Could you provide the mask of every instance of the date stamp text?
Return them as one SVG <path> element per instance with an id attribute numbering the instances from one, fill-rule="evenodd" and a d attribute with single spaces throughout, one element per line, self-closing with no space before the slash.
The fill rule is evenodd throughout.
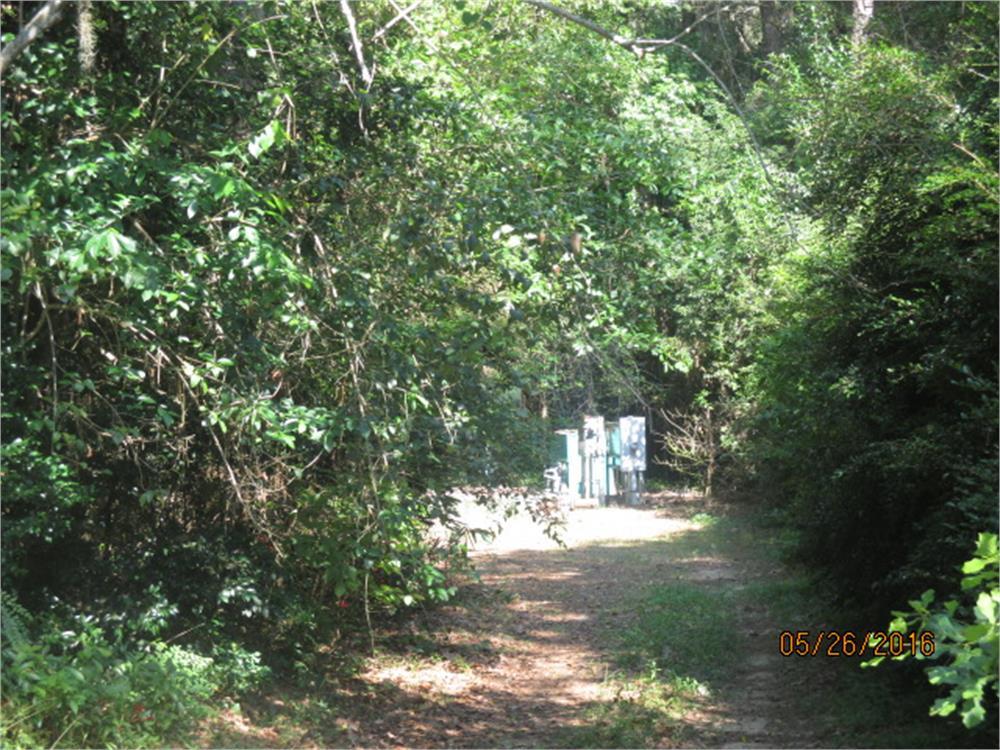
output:
<path id="1" fill-rule="evenodd" d="M 925 631 L 908 633 L 875 631 L 866 633 L 856 633 L 849 631 L 824 630 L 818 631 L 798 631 L 784 630 L 779 634 L 778 641 L 779 652 L 782 656 L 875 657 L 899 657 L 905 655 L 929 657 L 933 656 L 936 648 L 935 635 L 932 631 Z"/>

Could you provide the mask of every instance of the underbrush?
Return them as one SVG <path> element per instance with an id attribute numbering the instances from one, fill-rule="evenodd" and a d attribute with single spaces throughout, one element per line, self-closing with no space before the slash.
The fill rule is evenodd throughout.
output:
<path id="1" fill-rule="evenodd" d="M 863 657 L 835 658 L 792 657 L 788 669 L 807 681 L 811 689 L 796 695 L 796 710 L 802 715 L 814 717 L 818 729 L 830 747 L 985 747 L 998 745 L 995 724 L 969 732 L 959 721 L 938 718 L 929 714 L 928 709 L 941 694 L 941 690 L 928 684 L 922 668 L 910 662 L 890 661 L 879 671 L 862 670 Z M 749 600 L 765 603 L 777 621 L 790 630 L 857 632 L 865 628 L 863 616 L 856 611 L 838 606 L 832 589 L 800 565 L 787 565 L 781 578 L 757 580 L 749 584 L 742 594 Z M 755 540 L 755 554 L 764 559 L 788 561 L 796 557 L 797 537 L 785 526 L 787 519 L 767 509 L 748 515 L 743 541 Z M 886 627 L 875 624 L 873 628 L 882 631 Z"/>
<path id="2" fill-rule="evenodd" d="M 73 614 L 34 619 L 6 592 L 2 600 L 2 668 L 3 708 L 0 731 L 5 747 L 128 747 L 151 746 L 184 742 L 199 720 L 210 714 L 214 704 L 258 686 L 269 676 L 269 669 L 260 663 L 260 655 L 231 642 L 198 649 L 152 635 L 165 620 L 161 617 L 145 633 L 103 626 L 93 615 Z"/>
<path id="3" fill-rule="evenodd" d="M 183 534 L 171 525 L 158 534 L 155 553 L 107 555 L 57 582 L 59 588 L 30 587 L 23 569 L 8 577 L 2 600 L 2 715 L 0 733 L 5 747 L 128 747 L 186 743 L 209 715 L 235 706 L 268 679 L 273 668 L 277 681 L 317 690 L 332 673 L 350 674 L 375 647 L 374 633 L 418 611 L 450 600 L 456 592 L 453 578 L 468 572 L 466 539 L 474 533 L 457 519 L 454 503 L 446 499 L 436 502 L 386 492 L 376 515 L 334 493 L 309 493 L 290 545 L 295 553 L 280 564 L 267 537 L 235 528 L 223 534 Z M 30 561 L 20 537 L 8 547 L 18 553 L 15 562 Z M 427 530 L 428 518 L 440 523 L 442 535 L 434 538 Z"/>
<path id="4" fill-rule="evenodd" d="M 654 660 L 650 660 L 644 672 L 617 672 L 606 679 L 606 688 L 614 694 L 609 701 L 595 704 L 586 712 L 586 725 L 568 728 L 563 734 L 561 746 L 570 747 L 619 748 L 673 746 L 685 745 L 692 735 L 692 730 L 684 722 L 685 715 L 709 695 L 705 685 L 692 678 L 679 676 L 675 673 L 661 671 Z"/>

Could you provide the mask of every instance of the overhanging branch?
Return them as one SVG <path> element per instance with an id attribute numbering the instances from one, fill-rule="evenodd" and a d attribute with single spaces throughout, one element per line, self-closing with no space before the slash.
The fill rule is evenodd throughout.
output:
<path id="1" fill-rule="evenodd" d="M 745 115 L 731 91 L 705 60 L 689 47 L 677 40 L 690 32 L 697 24 L 719 9 L 713 8 L 697 19 L 675 36 L 668 39 L 627 38 L 608 30 L 594 22 L 543 0 L 521 0 L 527 4 L 539 8 L 587 29 L 620 46 L 634 54 L 641 59 L 646 52 L 654 52 L 672 45 L 678 47 L 705 69 L 726 95 L 745 129 L 765 179 L 772 191 L 777 192 L 777 188 L 772 179 L 759 143 Z M 794 228 L 786 215 L 785 217 L 791 236 L 795 236 Z"/>
<path id="2" fill-rule="evenodd" d="M 641 59 L 646 52 L 654 52 L 664 47 L 674 44 L 710 15 L 719 11 L 717 7 L 703 14 L 676 35 L 668 39 L 628 38 L 617 34 L 584 17 L 578 15 L 543 0 L 522 0 L 527 4 L 531 5 L 572 22 L 585 28 L 624 48 Z"/>
<path id="3" fill-rule="evenodd" d="M 59 20 L 61 8 L 67 0 L 49 0 L 31 19 L 14 39 L 0 50 L 0 77 L 2 77 L 13 60 L 32 42 L 37 38 L 50 26 Z"/>
<path id="4" fill-rule="evenodd" d="M 410 21 L 409 14 L 419 6 L 423 0 L 416 0 L 403 11 L 393 4 L 397 11 L 397 15 L 373 35 L 372 42 L 376 41 L 383 36 L 398 23 L 403 20 Z"/>
<path id="5" fill-rule="evenodd" d="M 528 4 L 570 21 L 585 28 L 634 53 L 639 54 L 636 48 L 638 40 L 626 38 L 612 32 L 585 18 L 547 2 L 543 0 L 523 0 Z"/>

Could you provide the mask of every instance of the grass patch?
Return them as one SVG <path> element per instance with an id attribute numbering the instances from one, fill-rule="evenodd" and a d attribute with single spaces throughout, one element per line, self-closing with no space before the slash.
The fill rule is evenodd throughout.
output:
<path id="1" fill-rule="evenodd" d="M 608 678 L 604 686 L 610 697 L 607 701 L 593 706 L 585 714 L 586 724 L 566 729 L 562 746 L 604 748 L 681 746 L 691 744 L 697 732 L 685 721 L 691 711 L 709 703 L 727 680 L 734 665 L 733 651 L 742 648 L 742 637 L 734 623 L 733 612 L 745 595 L 731 583 L 718 582 L 707 585 L 679 580 L 647 586 L 628 605 L 638 615 L 635 623 L 621 634 L 616 661 L 620 669 Z M 700 525 L 698 529 L 671 537 L 659 553 L 681 563 L 689 557 L 722 556 L 735 528 L 729 517 L 700 513 L 691 519 Z"/>
<path id="2" fill-rule="evenodd" d="M 610 699 L 587 710 L 585 725 L 566 729 L 564 747 L 645 747 L 697 744 L 700 731 L 688 723 L 691 712 L 725 697 L 748 645 L 735 614 L 745 607 L 767 607 L 777 652 L 778 629 L 820 630 L 840 627 L 842 614 L 828 605 L 821 586 L 799 565 L 790 564 L 797 534 L 757 512 L 697 514 L 692 519 L 700 528 L 672 537 L 661 549 L 676 564 L 692 558 L 745 558 L 775 570 L 776 576 L 754 577 L 743 586 L 723 581 L 695 583 L 679 580 L 647 586 L 630 604 L 637 614 L 635 624 L 621 635 L 617 660 L 620 669 L 605 682 Z M 785 711 L 814 726 L 825 747 L 970 747 L 997 746 L 996 732 L 969 733 L 958 723 L 927 716 L 934 696 L 921 670 L 900 664 L 890 672 L 861 671 L 858 659 L 816 658 L 787 659 L 782 678 L 789 686 Z"/>
<path id="3" fill-rule="evenodd" d="M 648 587 L 633 605 L 640 615 L 637 623 L 622 635 L 618 660 L 621 669 L 609 677 L 604 686 L 612 698 L 586 711 L 586 725 L 567 729 L 563 747 L 651 747 L 688 744 L 694 735 L 684 718 L 694 709 L 705 703 L 725 680 L 732 663 L 732 649 L 741 647 L 733 641 L 740 638 L 733 629 L 731 615 L 735 590 L 731 587 L 678 583 Z"/>
<path id="4" fill-rule="evenodd" d="M 734 630 L 732 612 L 737 594 L 731 586 L 707 586 L 679 583 L 649 587 L 635 608 L 640 614 L 637 624 L 625 632 L 623 639 L 624 652 L 622 656 L 623 665 L 635 669 L 652 663 L 670 676 L 691 678 L 705 684 L 722 679 L 732 661 L 731 654 L 741 646 L 739 633 Z"/>
<path id="5" fill-rule="evenodd" d="M 557 743 L 559 747 L 610 748 L 661 747 L 665 744 L 685 745 L 693 734 L 684 724 L 684 716 L 705 694 L 705 688 L 694 679 L 661 675 L 654 664 L 647 674 L 629 677 L 620 673 L 609 677 L 605 687 L 614 695 L 609 701 L 592 706 L 586 713 L 586 725 L 567 728 Z"/>
<path id="6" fill-rule="evenodd" d="M 705 512 L 700 512 L 693 515 L 690 520 L 694 523 L 697 524 L 703 528 L 707 528 L 719 522 L 719 517 Z"/>
<path id="7" fill-rule="evenodd" d="M 743 593 L 747 600 L 765 604 L 776 622 L 782 629 L 799 630 L 811 630 L 814 624 L 822 621 L 822 612 L 815 598 L 816 586 L 807 574 L 787 571 L 784 577 L 754 581 L 746 585 Z M 775 643 L 777 648 L 778 633 L 775 633 Z"/>

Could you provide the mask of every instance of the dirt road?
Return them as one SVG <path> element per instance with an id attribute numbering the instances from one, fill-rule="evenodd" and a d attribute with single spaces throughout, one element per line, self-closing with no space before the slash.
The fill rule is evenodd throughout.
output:
<path id="1" fill-rule="evenodd" d="M 241 706 L 224 709 L 207 723 L 197 744 L 206 747 L 500 747 L 975 747 L 976 739 L 926 713 L 929 697 L 842 659 L 779 657 L 778 633 L 784 629 L 837 627 L 817 602 L 808 576 L 779 562 L 788 546 L 778 527 L 758 523 L 741 508 L 711 505 L 697 497 L 651 496 L 651 508 L 578 509 L 570 514 L 562 548 L 527 518 L 515 518 L 499 537 L 473 551 L 481 579 L 467 579 L 451 603 L 380 626 L 375 656 L 364 656 L 368 640 L 361 632 L 320 647 L 312 660 L 295 665 L 298 679 L 280 678 Z M 479 526 L 489 519 L 469 517 Z"/>
<path id="2" fill-rule="evenodd" d="M 625 700 L 617 657 L 622 637 L 637 621 L 636 592 L 657 583 L 694 584 L 710 594 L 717 589 L 721 597 L 770 572 L 732 550 L 706 554 L 686 543 L 702 529 L 696 514 L 703 505 L 678 499 L 656 508 L 606 508 L 573 510 L 563 534 L 567 547 L 561 548 L 526 518 L 515 519 L 498 538 L 473 553 L 483 582 L 470 590 L 464 603 L 439 611 L 425 624 L 434 644 L 426 656 L 417 645 L 395 658 L 378 658 L 364 676 L 376 692 L 390 685 L 397 694 L 374 724 L 350 726 L 353 743 L 369 746 L 401 745 L 423 747 L 553 747 L 601 742 L 600 735 L 588 734 L 589 724 L 613 721 L 605 708 Z M 806 746 L 813 743 L 804 727 L 790 724 L 783 706 L 783 665 L 775 646 L 777 631 L 766 610 L 745 607 L 731 617 L 742 647 L 727 655 L 732 661 L 729 685 L 686 700 L 651 731 L 664 733 L 643 740 L 659 746 Z M 658 661 L 664 670 L 671 670 L 670 653 L 662 653 Z M 720 601 L 720 618 L 728 612 Z"/>

